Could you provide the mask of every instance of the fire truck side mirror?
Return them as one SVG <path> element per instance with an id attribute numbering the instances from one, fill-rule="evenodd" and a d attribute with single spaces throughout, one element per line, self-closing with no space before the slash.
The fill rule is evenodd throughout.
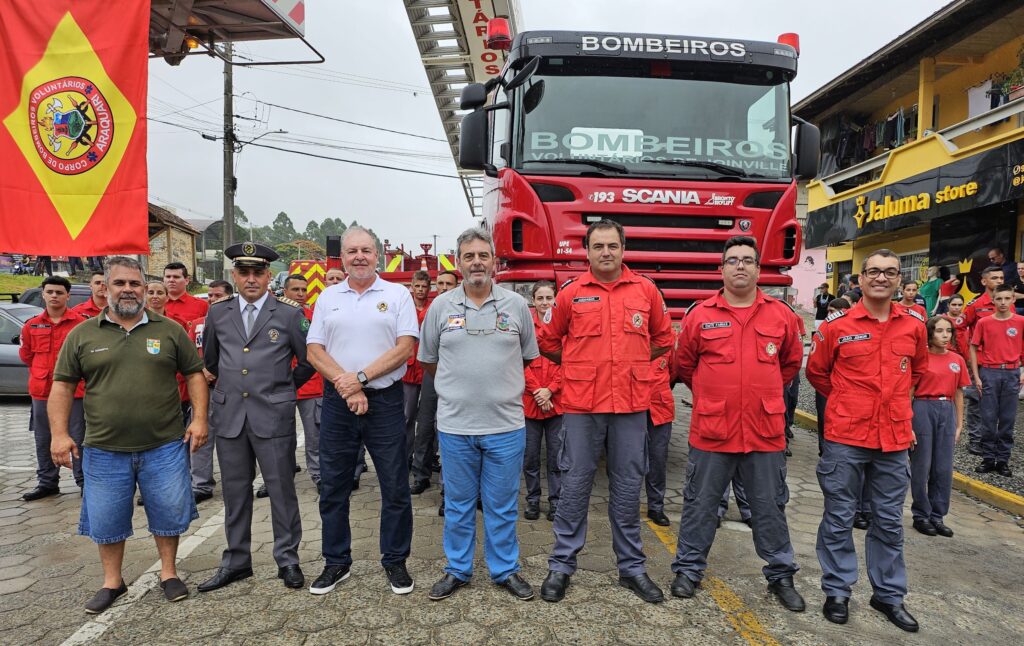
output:
<path id="1" fill-rule="evenodd" d="M 463 116 L 460 127 L 459 150 L 459 164 L 462 169 L 471 170 L 485 170 L 485 166 L 489 166 L 487 157 L 488 135 L 488 112 L 484 110 L 477 110 Z"/>
<path id="2" fill-rule="evenodd" d="M 796 159 L 794 166 L 794 176 L 799 179 L 812 179 L 818 175 L 820 156 L 820 130 L 812 124 L 805 122 L 797 123 L 794 150 Z"/>
<path id="3" fill-rule="evenodd" d="M 487 98 L 487 91 L 485 85 L 478 83 L 473 83 L 466 86 L 462 89 L 460 100 L 460 109 L 469 110 L 474 110 L 484 105 Z"/>

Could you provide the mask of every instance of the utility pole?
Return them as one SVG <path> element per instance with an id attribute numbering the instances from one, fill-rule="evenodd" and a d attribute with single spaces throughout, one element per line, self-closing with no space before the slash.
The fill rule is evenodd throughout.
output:
<path id="1" fill-rule="evenodd" d="M 225 59 L 224 70 L 223 125 L 224 129 L 223 168 L 223 252 L 234 243 L 234 229 L 235 225 L 234 208 L 234 199 L 236 187 L 236 179 L 234 175 L 233 160 L 235 141 L 233 130 L 233 65 L 227 61 L 231 61 L 233 54 L 232 42 L 226 42 L 223 47 L 223 55 Z M 230 264 L 226 254 L 223 258 L 224 266 L 224 279 L 230 279 Z"/>

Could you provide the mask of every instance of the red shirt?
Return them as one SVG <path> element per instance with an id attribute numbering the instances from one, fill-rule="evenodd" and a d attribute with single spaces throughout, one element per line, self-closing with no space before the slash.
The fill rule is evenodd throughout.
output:
<path id="1" fill-rule="evenodd" d="M 298 389 L 296 395 L 297 399 L 311 399 L 323 397 L 323 376 L 318 372 L 314 372 L 313 376 Z M 313 306 L 303 306 L 303 313 L 308 320 L 312 322 L 313 310 Z M 297 359 L 293 359 L 292 364 L 293 371 L 297 363 Z"/>
<path id="2" fill-rule="evenodd" d="M 563 380 L 562 405 L 566 412 L 583 413 L 627 413 L 647 411 L 650 405 L 650 368 L 652 348 L 672 346 L 671 322 L 663 299 L 652 281 L 633 272 L 623 264 L 620 279 L 610 283 L 600 283 L 589 270 L 564 287 L 557 296 L 550 323 L 540 330 L 538 344 L 542 352 L 555 353 L 561 351 Z"/>
<path id="3" fill-rule="evenodd" d="M 674 358 L 675 375 L 693 391 L 693 407 L 689 439 L 691 445 L 703 451 L 730 453 L 772 452 L 785 450 L 785 405 L 782 388 L 798 374 L 803 359 L 803 346 L 799 337 L 797 318 L 788 305 L 758 290 L 753 306 L 736 309 L 727 303 L 722 292 L 692 307 L 684 318 Z"/>
<path id="4" fill-rule="evenodd" d="M 525 386 L 523 400 L 525 417 L 532 419 L 544 419 L 563 414 L 560 394 L 562 387 L 562 371 L 560 366 L 543 356 L 539 356 L 528 364 L 525 368 Z M 551 391 L 553 408 L 548 411 L 542 411 L 534 399 L 532 393 L 539 388 L 547 388 Z M 533 316 L 535 329 L 539 337 L 541 328 L 545 325 L 540 320 L 535 310 Z"/>
<path id="5" fill-rule="evenodd" d="M 91 296 L 88 300 L 72 308 L 76 312 L 84 318 L 91 318 L 97 316 L 101 313 L 102 309 L 96 306 L 92 297 Z"/>
<path id="6" fill-rule="evenodd" d="M 891 302 L 889 319 L 883 323 L 872 317 L 860 301 L 848 310 L 832 313 L 814 334 L 806 369 L 806 376 L 814 388 L 828 399 L 825 418 L 825 438 L 833 442 L 890 452 L 910 448 L 912 436 L 911 388 L 916 385 L 927 368 L 928 357 L 925 326 L 916 313 Z"/>
<path id="7" fill-rule="evenodd" d="M 977 359 L 979 366 L 1000 368 L 1002 364 L 1019 364 L 1024 354 L 1024 316 L 1012 314 L 1008 319 L 1000 319 L 990 316 L 979 320 L 974 327 L 971 339 L 971 344 L 977 347 Z"/>
<path id="8" fill-rule="evenodd" d="M 184 327 L 191 321 L 205 317 L 208 311 L 209 305 L 206 300 L 196 298 L 186 292 L 178 300 L 169 299 L 165 308 L 165 316 L 174 320 Z"/>
<path id="9" fill-rule="evenodd" d="M 405 374 L 402 378 L 402 383 L 421 384 L 423 379 L 423 369 L 420 363 L 417 359 L 418 345 L 418 341 L 414 345 L 413 353 L 407 361 L 407 369 Z M 429 299 L 422 309 L 417 309 L 416 313 L 418 325 L 422 328 L 422 325 L 430 304 Z"/>
<path id="10" fill-rule="evenodd" d="M 907 309 L 912 310 L 918 313 L 924 319 L 928 318 L 927 312 L 924 307 L 920 305 L 915 303 L 914 305 L 908 306 L 900 302 L 899 304 L 903 307 Z"/>
<path id="11" fill-rule="evenodd" d="M 961 355 L 965 359 L 969 357 L 970 334 L 970 330 L 963 312 L 960 316 L 954 317 L 948 314 L 942 316 L 950 321 L 954 328 L 954 335 L 949 350 Z"/>
<path id="12" fill-rule="evenodd" d="M 66 338 L 70 331 L 85 319 L 72 309 L 66 309 L 60 320 L 55 325 L 51 320 L 45 308 L 41 313 L 30 319 L 23 326 L 20 338 L 19 357 L 29 368 L 29 378 L 28 383 L 29 395 L 35 400 L 47 400 L 52 388 L 54 369 L 59 353 Z M 84 394 L 84 381 L 76 389 L 75 398 L 81 398 Z"/>
<path id="13" fill-rule="evenodd" d="M 970 379 L 966 363 L 960 355 L 953 352 L 937 353 L 929 351 L 927 369 L 921 378 L 915 390 L 914 397 L 946 397 L 952 399 L 958 389 L 970 385 Z"/>

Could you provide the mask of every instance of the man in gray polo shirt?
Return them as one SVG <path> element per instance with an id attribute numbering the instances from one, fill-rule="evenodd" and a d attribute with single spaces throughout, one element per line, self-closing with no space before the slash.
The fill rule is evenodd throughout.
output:
<path id="1" fill-rule="evenodd" d="M 482 499 L 485 537 L 485 554 L 492 580 L 523 601 L 535 596 L 532 587 L 520 577 L 519 550 L 516 529 L 519 482 L 525 447 L 525 420 L 521 397 L 525 386 L 523 366 L 539 356 L 531 314 L 524 298 L 493 283 L 492 278 L 495 262 L 493 242 L 488 232 L 474 228 L 460 235 L 457 242 L 459 268 L 464 278 L 463 285 L 435 298 L 422 325 L 418 357 L 425 371 L 433 375 L 438 399 L 437 424 L 445 481 L 445 517 L 443 544 L 448 563 L 445 576 L 432 586 L 429 596 L 433 601 L 446 598 L 470 581 L 476 542 L 476 502 Z"/>

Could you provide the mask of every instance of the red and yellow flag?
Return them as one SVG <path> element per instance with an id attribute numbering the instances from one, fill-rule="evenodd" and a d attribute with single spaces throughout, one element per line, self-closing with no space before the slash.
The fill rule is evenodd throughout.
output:
<path id="1" fill-rule="evenodd" d="M 146 144 L 146 110 L 150 0 L 3 0 L 0 4 L 0 194 L 0 252 L 74 256 L 148 253 Z"/>

